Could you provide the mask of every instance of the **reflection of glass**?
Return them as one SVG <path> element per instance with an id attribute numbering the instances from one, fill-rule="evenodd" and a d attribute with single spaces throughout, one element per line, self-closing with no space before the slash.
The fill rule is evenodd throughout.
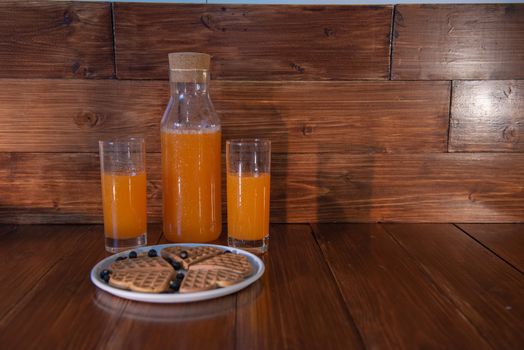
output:
<path id="1" fill-rule="evenodd" d="M 166 238 L 174 242 L 206 242 L 216 240 L 221 232 L 221 129 L 220 120 L 214 109 L 208 92 L 210 55 L 201 53 L 169 53 L 171 96 L 161 123 L 162 168 L 163 186 L 163 231 Z"/>
<path id="2" fill-rule="evenodd" d="M 105 242 L 106 250 L 113 253 L 147 244 L 147 214 L 146 193 L 145 144 L 143 138 L 126 138 L 117 140 L 99 141 L 103 205 Z"/>
<path id="3" fill-rule="evenodd" d="M 226 145 L 227 179 L 227 209 L 228 231 L 228 245 L 248 250 L 257 253 L 263 253 L 268 249 L 269 231 L 270 180 L 271 145 L 270 140 L 256 139 L 240 139 L 236 140 L 227 140 Z"/>
<path id="4" fill-rule="evenodd" d="M 265 253 L 261 258 L 264 262 L 266 269 L 265 273 L 256 283 L 237 294 L 236 309 L 236 316 L 237 324 L 242 325 L 248 325 L 252 324 L 253 317 L 256 317 L 256 327 L 243 327 L 239 340 L 239 344 L 246 344 L 246 340 L 253 344 L 253 348 L 269 349 L 274 348 L 275 344 L 268 335 L 267 330 L 271 330 L 274 325 L 274 315 L 272 306 L 276 303 L 272 297 L 280 295 L 279 289 L 284 286 L 277 281 L 276 285 L 272 286 L 271 281 L 271 269 L 273 268 L 266 258 L 271 256 Z"/>

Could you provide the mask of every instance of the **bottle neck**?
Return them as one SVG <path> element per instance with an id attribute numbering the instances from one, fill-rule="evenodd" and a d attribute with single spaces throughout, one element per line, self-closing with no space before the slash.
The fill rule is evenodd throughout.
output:
<path id="1" fill-rule="evenodd" d="M 170 80 L 171 96 L 180 96 L 184 95 L 187 96 L 191 95 L 195 96 L 208 94 L 209 76 L 209 70 L 190 70 L 172 69 L 170 72 Z"/>
<path id="2" fill-rule="evenodd" d="M 170 82 L 171 96 L 180 96 L 184 95 L 187 96 L 191 95 L 195 96 L 202 95 L 208 95 L 208 83 L 200 83 L 178 82 Z"/>

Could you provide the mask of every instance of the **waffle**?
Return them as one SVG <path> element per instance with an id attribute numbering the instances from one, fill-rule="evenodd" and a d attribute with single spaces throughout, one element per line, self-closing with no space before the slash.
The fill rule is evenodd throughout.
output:
<path id="1" fill-rule="evenodd" d="M 162 258 L 160 257 L 156 257 L 140 256 L 133 259 L 128 259 L 116 261 L 109 266 L 108 268 L 114 272 L 137 271 L 167 271 L 171 272 L 174 271 L 171 265 Z"/>
<path id="2" fill-rule="evenodd" d="M 149 270 L 151 271 L 143 270 L 125 270 L 113 272 L 110 277 L 109 284 L 115 287 L 123 289 L 127 289 L 138 292 L 153 293 L 160 293 L 168 290 L 170 282 L 174 276 L 174 271 L 172 268 L 171 271 L 167 270 Z"/>
<path id="3" fill-rule="evenodd" d="M 212 270 L 223 270 L 231 272 L 236 273 L 244 277 L 249 276 L 253 271 L 252 266 L 247 257 L 239 254 L 226 253 L 199 262 L 191 266 L 191 270 L 201 269 Z"/>
<path id="4" fill-rule="evenodd" d="M 161 255 L 166 258 L 170 258 L 174 260 L 182 263 L 183 268 L 187 270 L 192 265 L 201 261 L 218 255 L 223 254 L 223 250 L 218 248 L 206 246 L 188 247 L 175 246 L 165 248 L 161 251 Z M 187 251 L 188 257 L 184 259 L 181 258 L 180 255 L 182 251 Z"/>
<path id="5" fill-rule="evenodd" d="M 204 269 L 195 269 L 197 270 L 190 269 L 187 273 L 180 287 L 180 293 L 187 293 L 204 291 L 232 285 L 242 280 L 243 276 L 229 271 L 213 269 L 214 270 Z"/>

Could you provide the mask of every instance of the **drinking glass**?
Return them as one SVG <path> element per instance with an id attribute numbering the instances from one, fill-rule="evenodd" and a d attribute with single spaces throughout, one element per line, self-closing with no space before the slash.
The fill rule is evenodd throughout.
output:
<path id="1" fill-rule="evenodd" d="M 146 191 L 147 185 L 145 163 L 145 143 L 143 138 L 137 137 L 129 137 L 120 139 L 99 141 L 101 175 L 104 222 L 105 246 L 107 251 L 113 253 L 142 246 L 147 244 L 147 204 Z"/>
<path id="2" fill-rule="evenodd" d="M 269 238 L 270 177 L 271 149 L 271 141 L 264 139 L 235 139 L 226 141 L 227 187 L 227 202 L 228 246 L 244 249 L 259 254 L 266 252 L 268 248 Z"/>

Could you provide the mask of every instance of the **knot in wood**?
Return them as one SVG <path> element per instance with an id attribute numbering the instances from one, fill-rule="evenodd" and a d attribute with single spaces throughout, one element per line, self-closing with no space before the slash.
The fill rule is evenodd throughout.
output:
<path id="1" fill-rule="evenodd" d="M 304 136 L 308 136 L 312 134 L 313 132 L 313 127 L 306 124 L 305 124 L 302 129 L 302 133 Z"/>
<path id="2" fill-rule="evenodd" d="M 147 181 L 147 185 L 148 199 L 152 199 L 157 198 L 160 192 L 160 190 L 158 186 L 154 183 L 150 181 Z"/>
<path id="3" fill-rule="evenodd" d="M 78 15 L 75 11 L 74 9 L 67 9 L 63 12 L 62 23 L 63 25 L 68 26 L 74 23 L 79 21 L 79 19 Z"/>
<path id="4" fill-rule="evenodd" d="M 405 27 L 405 21 L 403 16 L 401 12 L 397 10 L 396 9 L 394 16 L 395 21 L 395 25 L 398 27 Z"/>
<path id="5" fill-rule="evenodd" d="M 300 73 L 304 73 L 305 70 L 306 69 L 294 63 L 290 63 L 290 67 L 294 70 Z"/>
<path id="6" fill-rule="evenodd" d="M 345 172 L 347 173 L 344 173 L 341 177 L 344 182 L 348 184 L 352 184 L 353 182 L 353 177 L 349 172 Z"/>
<path id="7" fill-rule="evenodd" d="M 105 119 L 105 115 L 90 111 L 84 111 L 80 113 L 74 118 L 74 119 L 77 126 L 83 129 L 93 128 L 97 126 L 102 124 Z"/>
<path id="8" fill-rule="evenodd" d="M 83 77 L 86 78 L 90 78 L 95 76 L 96 75 L 94 71 L 89 67 L 84 67 L 83 70 Z"/>
<path id="9" fill-rule="evenodd" d="M 324 33 L 326 37 L 329 37 L 334 36 L 335 32 L 332 28 L 326 27 L 328 28 L 324 28 Z"/>
<path id="10" fill-rule="evenodd" d="M 212 15 L 208 13 L 207 14 L 203 14 L 200 18 L 201 23 L 208 29 L 211 31 L 220 31 L 225 32 L 227 28 L 221 28 L 215 21 Z"/>
<path id="11" fill-rule="evenodd" d="M 81 64 L 77 61 L 72 64 L 71 69 L 73 73 L 77 73 L 80 68 Z"/>
<path id="12" fill-rule="evenodd" d="M 65 11 L 64 14 L 62 22 L 65 25 L 70 25 L 73 21 L 73 16 L 71 12 L 69 11 Z"/>
<path id="13" fill-rule="evenodd" d="M 511 143 L 515 144 L 519 142 L 519 135 L 517 129 L 514 125 L 509 125 L 504 128 L 502 134 L 504 140 Z"/>

